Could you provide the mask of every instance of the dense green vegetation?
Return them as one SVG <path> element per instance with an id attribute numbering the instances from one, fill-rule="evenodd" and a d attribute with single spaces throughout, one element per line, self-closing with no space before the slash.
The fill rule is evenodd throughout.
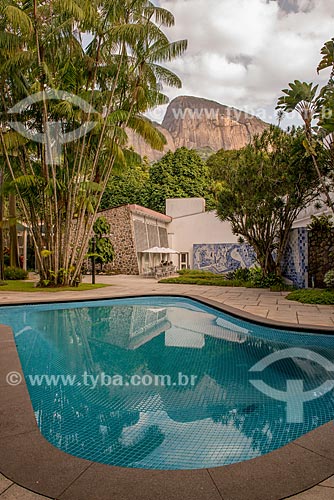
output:
<path id="1" fill-rule="evenodd" d="M 318 85 L 297 80 L 289 84 L 287 89 L 282 89 L 283 95 L 278 99 L 277 108 L 281 114 L 290 113 L 294 111 L 298 112 L 303 121 L 305 136 L 304 145 L 306 153 L 312 160 L 313 166 L 317 176 L 320 189 L 326 200 L 326 204 L 334 213 L 334 204 L 331 198 L 330 194 L 333 189 L 334 173 L 334 143 L 333 139 L 334 125 L 334 37 L 325 43 L 321 51 L 322 58 L 317 68 L 317 73 L 330 68 L 331 70 L 328 82 L 320 90 Z M 322 155 L 319 158 L 319 149 Z"/>
<path id="2" fill-rule="evenodd" d="M 293 301 L 297 301 L 301 303 L 310 304 L 334 305 L 334 290 L 310 289 L 304 289 L 300 290 L 296 290 L 290 293 L 287 297 L 287 299 Z"/>
<path id="3" fill-rule="evenodd" d="M 211 191 L 212 181 L 209 169 L 196 151 L 182 147 L 174 152 L 169 152 L 159 161 L 149 166 L 145 164 L 135 163 L 112 175 L 102 200 L 102 208 L 108 208 L 128 203 L 135 203 L 165 214 L 165 199 L 170 198 L 179 198 L 202 197 L 206 199 L 206 207 L 209 211 L 215 208 L 215 200 Z"/>
<path id="4" fill-rule="evenodd" d="M 183 147 L 173 152 L 167 153 L 162 159 L 151 166 L 149 173 L 150 177 L 147 186 L 147 201 L 149 208 L 165 213 L 165 202 L 166 198 L 178 198 L 201 197 L 206 199 L 206 208 L 209 210 L 215 208 L 215 202 L 213 196 L 209 191 L 211 183 L 211 179 L 209 175 L 209 170 L 198 154 L 194 151 Z"/>
<path id="5" fill-rule="evenodd" d="M 100 209 L 106 209 L 127 204 L 137 204 L 151 208 L 147 196 L 147 188 L 149 181 L 149 165 L 145 163 L 142 163 L 140 158 L 137 158 L 137 161 L 130 162 L 121 168 L 113 170 L 108 184 L 101 201 Z"/>
<path id="6" fill-rule="evenodd" d="M 114 258 L 114 250 L 113 246 L 109 237 L 110 233 L 110 225 L 104 216 L 98 218 L 94 224 L 93 228 L 94 232 L 94 244 L 92 240 L 90 241 L 89 250 L 90 254 L 96 258 L 96 262 L 101 265 L 101 271 L 103 264 L 107 264 L 112 262 Z M 95 251 L 92 255 L 93 249 Z"/>
<path id="7" fill-rule="evenodd" d="M 239 269 L 226 275 L 216 274 L 207 271 L 193 270 L 184 270 L 178 271 L 179 275 L 178 277 L 166 278 L 159 281 L 159 283 L 191 284 L 196 285 L 237 287 L 258 288 L 269 288 L 276 291 L 287 290 L 291 290 L 291 287 L 284 285 L 282 279 L 274 275 L 263 275 L 261 268 L 254 268 L 252 269 Z"/>
<path id="8" fill-rule="evenodd" d="M 17 267 L 13 267 L 9 266 L 4 268 L 4 279 L 7 280 L 23 280 L 27 278 L 28 276 L 28 272 L 22 269 Z"/>
<path id="9" fill-rule="evenodd" d="M 170 12 L 146 0 L 55 0 L 51 3 L 38 0 L 24 2 L 0 0 L 0 111 L 1 115 L 0 138 L 0 172 L 4 171 L 10 175 L 12 189 L 17 199 L 22 219 L 28 222 L 31 230 L 42 284 L 55 285 L 73 285 L 78 281 L 87 250 L 89 237 L 105 190 L 113 170 L 132 163 L 134 154 L 127 146 L 127 128 L 139 134 L 151 147 L 162 150 L 166 140 L 143 115 L 149 109 L 169 101 L 162 91 L 163 86 L 181 87 L 180 79 L 162 65 L 183 53 L 187 45 L 185 40 L 171 42 L 166 35 L 166 29 L 174 25 L 174 17 Z M 10 128 L 9 122 L 21 123 L 20 133 Z M 29 98 L 12 113 L 9 111 L 22 100 Z M 82 46 L 88 32 L 90 34 L 88 47 Z"/>
<path id="10" fill-rule="evenodd" d="M 218 214 L 221 220 L 230 222 L 234 233 L 244 238 L 254 249 L 264 275 L 268 276 L 272 274 L 279 276 L 281 272 L 280 263 L 285 252 L 293 222 L 303 208 L 316 198 L 318 191 L 318 178 L 314 170 L 312 160 L 306 153 L 303 143 L 306 135 L 300 130 L 283 131 L 273 125 L 259 137 L 255 138 L 252 143 L 239 151 L 220 151 L 207 161 L 216 183 L 217 205 Z"/>

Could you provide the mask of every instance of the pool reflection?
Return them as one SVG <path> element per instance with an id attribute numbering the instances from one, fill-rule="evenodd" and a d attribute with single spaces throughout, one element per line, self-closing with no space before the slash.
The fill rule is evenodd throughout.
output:
<path id="1" fill-rule="evenodd" d="M 272 352 L 305 342 L 322 355 L 333 361 L 333 341 L 327 337 L 295 336 L 286 331 L 275 335 L 267 329 L 238 321 L 217 312 L 189 303 L 157 298 L 152 305 L 124 303 L 87 307 L 66 308 L 54 310 L 45 306 L 24 310 L 18 307 L 16 315 L 0 310 L 0 321 L 13 327 L 36 418 L 42 433 L 52 444 L 69 453 L 91 460 L 123 466 L 167 469 L 211 467 L 253 458 L 273 450 L 333 418 L 334 399 L 331 393 L 305 405 L 305 418 L 303 424 L 287 424 L 285 404 L 271 399 L 256 390 L 249 382 L 249 369 L 257 362 Z M 261 375 L 266 384 L 285 391 L 287 378 L 303 378 L 306 389 L 319 386 L 328 376 L 321 367 L 305 360 L 285 360 L 267 368 Z M 76 376 L 73 386 L 60 378 L 57 384 L 33 383 L 33 377 L 44 374 Z M 131 376 L 164 376 L 165 385 L 130 385 Z M 116 374 L 123 384 L 103 383 Z M 193 384 L 180 383 L 180 374 L 189 378 L 193 376 Z"/>

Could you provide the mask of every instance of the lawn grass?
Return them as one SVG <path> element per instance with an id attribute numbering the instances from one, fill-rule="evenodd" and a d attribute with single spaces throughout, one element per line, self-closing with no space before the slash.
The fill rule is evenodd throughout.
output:
<path id="1" fill-rule="evenodd" d="M 303 289 L 294 291 L 287 296 L 287 299 L 297 301 L 301 303 L 309 304 L 332 305 L 334 305 L 334 290 L 320 289 Z"/>
<path id="2" fill-rule="evenodd" d="M 0 285 L 0 293 L 9 291 L 18 292 L 52 292 L 75 291 L 73 292 L 82 291 L 87 291 L 105 287 L 111 285 L 101 284 L 94 284 L 82 283 L 77 287 L 67 287 L 47 288 L 35 287 L 35 282 L 28 281 L 14 280 L 10 280 Z"/>
<path id="3" fill-rule="evenodd" d="M 211 286 L 239 287 L 245 287 L 250 286 L 250 284 L 241 280 L 229 280 L 221 276 L 217 275 L 214 277 L 208 277 L 188 276 L 182 275 L 184 276 L 169 278 L 165 278 L 159 281 L 159 283 L 167 283 L 200 285 Z"/>
<path id="4" fill-rule="evenodd" d="M 177 277 L 165 278 L 159 281 L 159 283 L 167 283 L 200 285 L 213 286 L 245 286 L 245 282 L 241 280 L 228 280 L 224 276 L 207 271 L 195 270 L 178 270 L 179 276 Z"/>
<path id="5" fill-rule="evenodd" d="M 215 274 L 207 271 L 193 270 L 180 270 L 178 277 L 165 278 L 160 280 L 159 283 L 176 284 L 201 285 L 210 286 L 233 287 L 258 288 L 268 288 L 270 287 L 264 287 L 260 284 L 259 286 L 253 282 L 240 279 L 228 279 L 227 277 L 220 274 Z M 280 284 L 270 286 L 271 291 L 291 291 L 292 287 L 290 285 Z"/>

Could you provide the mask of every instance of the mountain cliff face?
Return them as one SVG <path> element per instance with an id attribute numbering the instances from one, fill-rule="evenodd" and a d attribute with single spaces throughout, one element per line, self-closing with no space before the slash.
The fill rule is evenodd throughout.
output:
<path id="1" fill-rule="evenodd" d="M 154 123 L 157 129 L 166 137 L 167 143 L 164 148 L 162 152 L 157 150 L 152 149 L 141 137 L 130 129 L 127 129 L 126 132 L 128 136 L 129 146 L 130 144 L 139 155 L 143 158 L 146 156 L 150 162 L 154 162 L 158 160 L 169 151 L 175 151 L 176 149 L 173 137 L 171 135 L 165 128 L 158 124 Z"/>
<path id="2" fill-rule="evenodd" d="M 183 147 L 205 152 L 206 157 L 209 151 L 213 153 L 223 148 L 227 150 L 240 149 L 249 143 L 254 135 L 262 133 L 269 125 L 256 117 L 236 109 L 205 99 L 188 96 L 180 96 L 173 100 L 168 107 L 162 125 L 157 125 L 158 129 L 165 135 L 167 142 L 163 152 L 155 151 L 140 138 L 133 133 L 129 132 L 129 142 L 141 156 L 146 156 L 151 161 L 157 161 L 169 150 L 174 151 L 178 148 Z"/>

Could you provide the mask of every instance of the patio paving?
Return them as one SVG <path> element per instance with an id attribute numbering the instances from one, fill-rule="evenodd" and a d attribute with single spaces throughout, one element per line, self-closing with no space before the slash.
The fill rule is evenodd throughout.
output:
<path id="1" fill-rule="evenodd" d="M 58 301 L 84 299 L 108 298 L 144 294 L 169 294 L 184 295 L 188 294 L 213 300 L 218 303 L 258 316 L 260 320 L 264 318 L 283 323 L 314 327 L 321 326 L 334 328 L 334 306 L 314 305 L 303 304 L 285 299 L 287 292 L 271 292 L 265 289 L 258 289 L 172 284 L 160 284 L 154 279 L 119 275 L 117 276 L 97 276 L 96 282 L 113 285 L 109 287 L 82 292 L 76 290 L 56 293 L 44 292 L 29 292 L 21 293 L 0 291 L 0 304 L 23 303 L 29 303 L 45 301 Z M 84 282 L 90 282 L 91 277 L 86 277 Z"/>
<path id="2" fill-rule="evenodd" d="M 159 284 L 155 279 L 145 279 L 134 276 L 97 276 L 97 283 L 106 283 L 112 286 L 91 291 L 81 292 L 76 291 L 55 293 L 43 292 L 26 293 L 8 292 L 0 292 L 0 304 L 4 305 L 69 300 L 100 299 L 135 295 L 160 294 L 190 295 L 214 301 L 219 304 L 239 310 L 241 314 L 251 314 L 260 320 L 268 320 L 284 324 L 315 328 L 319 326 L 328 327 L 334 332 L 334 306 L 305 305 L 285 300 L 286 292 L 271 292 L 267 290 L 189 285 Z M 189 479 L 180 491 L 179 486 L 169 489 L 168 497 L 159 495 L 157 490 L 157 497 L 168 500 L 188 498 L 187 492 L 189 488 L 198 491 L 198 499 L 224 500 L 219 490 L 219 482 L 224 480 L 224 475 L 220 473 L 218 469 L 211 469 L 207 472 L 203 471 L 203 479 L 197 484 L 193 484 L 194 480 L 189 475 Z M 0 500 L 39 500 L 52 498 L 39 495 L 16 484 L 0 474 Z M 311 489 L 291 497 L 297 500 L 334 500 L 334 475 Z M 118 500 L 136 498 L 136 491 L 130 483 L 128 489 L 118 490 L 115 483 L 113 493 L 107 489 L 104 497 L 98 497 L 104 500 L 114 498 Z M 85 472 L 88 490 L 94 488 L 94 483 L 97 479 L 99 464 L 93 464 Z M 139 484 L 142 474 L 150 475 L 152 483 L 163 481 L 163 474 L 158 471 L 149 471 L 137 470 L 135 481 Z M 78 499 L 85 500 L 85 497 L 76 492 L 74 484 L 65 495 L 61 495 L 62 499 L 71 500 Z M 270 493 L 273 483 L 268 480 L 268 495 L 265 499 L 278 500 L 278 497 Z M 263 474 L 265 480 L 276 471 L 264 470 Z M 321 450 L 311 450 L 320 460 Z M 201 487 L 202 482 L 205 486 L 205 495 Z M 244 478 L 248 485 L 251 478 Z M 241 481 L 242 489 L 246 485 Z M 86 277 L 85 281 L 89 282 L 90 278 Z M 122 475 L 122 468 L 118 474 Z M 232 496 L 237 495 L 235 490 Z"/>

